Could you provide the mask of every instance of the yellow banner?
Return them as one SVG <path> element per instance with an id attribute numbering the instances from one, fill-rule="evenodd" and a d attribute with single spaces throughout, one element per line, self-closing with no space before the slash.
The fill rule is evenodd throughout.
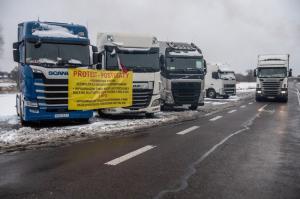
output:
<path id="1" fill-rule="evenodd" d="M 68 74 L 68 110 L 89 110 L 105 108 L 110 108 L 125 107 L 132 106 L 132 91 L 133 73 L 129 72 L 125 73 L 121 71 L 103 71 L 88 69 L 69 69 Z"/>

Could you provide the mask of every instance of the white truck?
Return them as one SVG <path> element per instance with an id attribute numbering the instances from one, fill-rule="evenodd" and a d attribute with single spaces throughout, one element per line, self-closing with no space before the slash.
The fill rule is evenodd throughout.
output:
<path id="1" fill-rule="evenodd" d="M 264 99 L 275 99 L 279 101 L 286 102 L 288 101 L 288 77 L 292 76 L 292 69 L 289 69 L 289 54 L 282 54 L 274 55 L 268 54 L 270 55 L 258 55 L 258 62 L 257 67 L 254 72 L 254 76 L 256 77 L 256 84 L 257 82 L 256 91 L 256 101 L 261 101 Z"/>
<path id="2" fill-rule="evenodd" d="M 196 110 L 199 105 L 204 106 L 204 77 L 206 73 L 206 63 L 204 59 L 201 51 L 196 45 L 192 43 L 172 42 L 160 42 L 160 60 L 161 72 L 162 90 L 161 94 L 162 102 L 162 107 L 172 107 L 183 106 L 188 105 L 191 110 Z"/>
<path id="3" fill-rule="evenodd" d="M 233 96 L 236 95 L 236 79 L 234 71 L 229 69 L 226 65 L 222 64 L 213 64 L 209 63 L 207 67 L 207 74 L 205 77 L 205 86 L 206 96 L 209 98 L 214 98 L 218 97 L 229 98 L 229 96 Z"/>
<path id="4" fill-rule="evenodd" d="M 101 109 L 101 112 L 105 114 L 110 114 L 114 115 L 119 114 L 144 114 L 148 117 L 152 117 L 155 113 L 160 111 L 160 91 L 161 83 L 160 79 L 159 56 L 159 44 L 156 37 L 143 35 L 120 33 L 98 33 L 97 38 L 97 46 L 99 47 L 101 59 L 101 67 L 96 67 L 105 70 L 120 70 L 118 65 L 121 63 L 126 69 L 133 72 L 133 103 L 131 107 Z"/>

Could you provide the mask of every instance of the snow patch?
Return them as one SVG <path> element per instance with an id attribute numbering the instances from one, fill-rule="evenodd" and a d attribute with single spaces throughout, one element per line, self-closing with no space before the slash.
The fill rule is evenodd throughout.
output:
<path id="1" fill-rule="evenodd" d="M 17 115 L 16 114 L 15 104 L 16 98 L 16 94 L 0 94 L 0 122 L 8 121 L 13 122 L 14 118 L 16 118 Z"/>

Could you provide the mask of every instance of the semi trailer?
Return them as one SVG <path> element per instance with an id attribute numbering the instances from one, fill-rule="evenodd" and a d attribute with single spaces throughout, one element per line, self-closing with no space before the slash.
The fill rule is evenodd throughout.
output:
<path id="1" fill-rule="evenodd" d="M 206 63 L 203 57 L 202 51 L 193 43 L 173 42 L 160 42 L 160 63 L 161 73 L 162 89 L 161 91 L 162 107 L 169 107 L 188 106 L 192 110 L 196 110 L 199 105 L 202 106 L 204 105 L 204 77 L 206 73 Z"/>
<path id="2" fill-rule="evenodd" d="M 278 101 L 287 102 L 288 100 L 288 77 L 292 77 L 292 69 L 289 69 L 289 60 L 290 54 L 279 54 L 275 55 L 269 54 L 267 55 L 258 55 L 258 60 L 257 67 L 254 71 L 254 75 L 256 78 L 256 101 L 261 101 L 265 99 L 274 99 Z"/>
<path id="3" fill-rule="evenodd" d="M 91 67 L 90 50 L 97 51 L 96 47 L 91 48 L 87 30 L 84 26 L 64 23 L 52 22 L 29 21 L 18 24 L 18 41 L 13 44 L 13 49 L 14 61 L 18 63 L 18 92 L 16 96 L 16 105 L 17 113 L 22 124 L 27 124 L 44 120 L 48 121 L 52 121 L 64 119 L 71 120 L 88 120 L 92 115 L 93 111 L 72 111 L 68 110 L 68 68 Z"/>
<path id="4" fill-rule="evenodd" d="M 205 77 L 205 85 L 206 97 L 211 98 L 221 97 L 225 98 L 229 98 L 229 96 L 233 96 L 236 95 L 236 80 L 235 73 L 233 70 L 229 69 L 229 67 L 223 64 L 213 64 L 209 63 L 207 67 L 207 74 Z"/>
<path id="5" fill-rule="evenodd" d="M 97 38 L 97 44 L 100 54 L 101 65 L 99 63 L 97 69 L 108 70 L 118 70 L 133 71 L 133 94 L 132 98 L 133 102 L 131 107 L 111 108 L 101 109 L 100 113 L 116 115 L 117 114 L 144 114 L 148 117 L 152 117 L 156 113 L 160 111 L 160 89 L 161 87 L 159 61 L 159 46 L 157 38 L 153 36 L 133 34 L 123 33 L 98 33 Z"/>

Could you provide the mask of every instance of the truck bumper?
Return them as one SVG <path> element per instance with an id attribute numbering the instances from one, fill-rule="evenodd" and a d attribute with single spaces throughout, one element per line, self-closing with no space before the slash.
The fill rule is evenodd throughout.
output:
<path id="1" fill-rule="evenodd" d="M 102 112 L 106 114 L 114 115 L 125 114 L 134 114 L 151 113 L 155 113 L 160 112 L 160 103 L 156 105 L 153 106 L 153 102 L 159 100 L 160 102 L 160 95 L 157 95 L 153 96 L 150 103 L 148 107 L 144 108 L 136 109 L 131 109 L 130 107 L 126 108 L 111 108 L 101 109 Z"/>
<path id="2" fill-rule="evenodd" d="M 93 111 L 77 111 L 57 112 L 47 112 L 46 110 L 35 108 L 28 107 L 24 107 L 24 120 L 27 121 L 35 122 L 40 121 L 45 121 L 64 120 L 84 119 L 88 119 L 92 117 L 93 115 Z"/>

